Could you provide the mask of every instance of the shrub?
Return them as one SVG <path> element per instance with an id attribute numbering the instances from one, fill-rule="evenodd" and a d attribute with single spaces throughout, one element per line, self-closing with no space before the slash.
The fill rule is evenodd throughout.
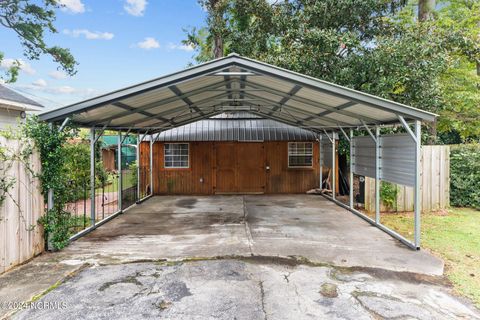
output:
<path id="1" fill-rule="evenodd" d="M 389 182 L 383 181 L 381 181 L 380 190 L 380 198 L 383 204 L 389 209 L 396 209 L 397 200 L 398 192 L 399 191 L 397 185 Z"/>
<path id="2" fill-rule="evenodd" d="M 450 201 L 452 206 L 480 208 L 480 144 L 470 144 L 466 145 L 460 145 L 452 146 L 450 156 Z"/>

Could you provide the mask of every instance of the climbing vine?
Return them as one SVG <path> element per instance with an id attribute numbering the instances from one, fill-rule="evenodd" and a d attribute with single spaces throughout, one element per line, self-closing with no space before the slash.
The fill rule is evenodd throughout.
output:
<path id="1" fill-rule="evenodd" d="M 60 249 L 64 247 L 68 244 L 72 221 L 70 213 L 64 210 L 65 204 L 67 203 L 70 190 L 66 187 L 68 184 L 68 177 L 65 169 L 65 147 L 68 140 L 73 138 L 78 132 L 77 128 L 67 127 L 60 131 L 57 127 L 41 121 L 36 117 L 29 117 L 22 128 L 22 135 L 27 139 L 31 140 L 35 147 L 39 152 L 42 165 L 41 173 L 37 173 L 41 183 L 41 191 L 45 199 L 47 199 L 48 191 L 52 188 L 54 197 L 54 204 L 39 221 L 44 227 L 46 236 L 51 246 L 56 249 Z"/>

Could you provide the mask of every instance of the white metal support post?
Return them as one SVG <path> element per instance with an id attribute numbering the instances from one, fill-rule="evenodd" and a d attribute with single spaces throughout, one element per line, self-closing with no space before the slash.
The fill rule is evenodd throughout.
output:
<path id="1" fill-rule="evenodd" d="M 96 208 L 95 197 L 96 199 L 95 190 L 95 148 L 96 136 L 95 127 L 92 127 L 90 131 L 90 180 L 91 194 L 90 198 L 91 202 L 90 211 L 91 209 L 91 227 L 94 227 L 96 222 Z"/>
<path id="2" fill-rule="evenodd" d="M 421 121 L 417 120 L 415 122 L 415 142 L 416 146 L 415 153 L 415 185 L 414 208 L 414 239 L 416 248 L 418 249 L 420 248 L 421 220 L 421 200 L 420 193 L 421 175 L 420 171 L 421 165 Z"/>
<path id="3" fill-rule="evenodd" d="M 319 184 L 320 192 L 322 192 L 323 186 L 323 171 L 322 146 L 322 134 L 319 134 L 319 171 L 319 180 L 320 178 Z"/>
<path id="4" fill-rule="evenodd" d="M 336 150 L 336 146 L 335 133 L 332 129 L 332 175 L 331 173 L 332 181 L 332 197 L 335 201 L 336 195 Z"/>
<path id="5" fill-rule="evenodd" d="M 117 156 L 117 161 L 118 181 L 118 199 L 117 201 L 118 205 L 118 209 L 119 211 L 123 211 L 122 204 L 122 133 L 120 130 L 118 134 Z"/>
<path id="6" fill-rule="evenodd" d="M 380 162 L 380 129 L 377 125 L 375 128 L 375 222 L 380 225 L 380 183 L 381 185 L 380 176 L 381 165 Z"/>
<path id="7" fill-rule="evenodd" d="M 349 204 L 351 209 L 355 208 L 354 207 L 354 187 L 353 182 L 354 184 L 353 167 L 353 152 L 354 154 L 353 145 L 353 129 L 349 130 L 350 141 L 349 139 L 350 147 L 350 160 L 349 167 L 350 165 L 349 180 L 350 185 L 349 188 Z"/>

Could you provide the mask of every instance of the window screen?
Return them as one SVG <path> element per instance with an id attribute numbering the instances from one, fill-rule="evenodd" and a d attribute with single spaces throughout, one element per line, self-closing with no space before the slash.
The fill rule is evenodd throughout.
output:
<path id="1" fill-rule="evenodd" d="M 189 168 L 189 143 L 166 143 L 164 150 L 164 156 L 165 168 Z"/>
<path id="2" fill-rule="evenodd" d="M 290 142 L 288 145 L 288 163 L 289 167 L 312 167 L 313 163 L 313 142 Z"/>

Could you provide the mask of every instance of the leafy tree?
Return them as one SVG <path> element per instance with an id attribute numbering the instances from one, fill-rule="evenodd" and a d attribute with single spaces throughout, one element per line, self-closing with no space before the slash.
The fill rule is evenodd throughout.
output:
<path id="1" fill-rule="evenodd" d="M 478 141 L 480 137 L 480 59 L 478 52 L 480 45 L 480 2 L 469 0 L 451 0 L 443 4 L 437 13 L 437 25 L 444 30 L 452 30 L 463 35 L 467 40 L 461 52 L 457 52 L 454 56 L 454 62 L 440 78 L 441 89 L 445 96 L 445 107 L 441 112 L 441 116 L 439 120 L 439 130 L 444 134 L 444 143 L 457 143 L 461 141 Z M 457 135 L 461 139 L 454 139 Z"/>
<path id="2" fill-rule="evenodd" d="M 74 58 L 68 49 L 55 46 L 49 46 L 45 41 L 45 32 L 57 33 L 54 23 L 56 17 L 55 10 L 59 5 L 57 0 L 43 0 L 39 1 L 29 0 L 2 0 L 0 3 L 0 25 L 11 30 L 16 33 L 20 40 L 25 57 L 30 60 L 38 60 L 42 54 L 49 55 L 67 74 L 72 75 L 76 73 L 75 68 L 77 64 Z M 8 82 L 12 82 L 16 81 L 20 67 L 20 63 L 17 60 L 0 78 Z M 5 56 L 0 52 L 0 63 Z"/>
<path id="3" fill-rule="evenodd" d="M 459 57 L 472 61 L 480 55 L 474 39 L 465 36 L 463 30 L 439 27 L 432 12 L 428 11 L 419 23 L 415 6 L 404 1 L 371 0 L 361 1 L 337 0 L 300 0 L 278 1 L 272 5 L 267 0 L 231 0 L 210 15 L 221 16 L 225 27 L 221 31 L 225 54 L 234 52 L 302 73 L 413 106 L 422 109 L 442 114 L 448 97 L 443 90 L 441 79 L 457 62 Z M 218 25 L 207 19 L 207 26 L 203 29 L 191 29 L 185 41 L 197 48 L 196 62 L 202 62 L 213 58 L 211 39 L 212 30 Z M 436 142 L 436 126 L 429 126 L 430 142 Z M 426 1 L 426 8 L 430 8 L 433 1 Z"/>

